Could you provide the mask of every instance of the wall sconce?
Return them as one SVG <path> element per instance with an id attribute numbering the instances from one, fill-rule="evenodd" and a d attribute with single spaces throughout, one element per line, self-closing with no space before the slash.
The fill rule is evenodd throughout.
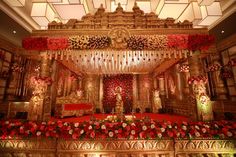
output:
<path id="1" fill-rule="evenodd" d="M 205 26 L 211 25 L 213 23 L 217 20 L 222 16 L 222 12 L 221 9 L 220 4 L 219 2 L 215 2 L 213 3 L 209 6 L 202 6 L 200 7 L 202 15 L 202 19 L 199 23 L 198 25 Z"/>

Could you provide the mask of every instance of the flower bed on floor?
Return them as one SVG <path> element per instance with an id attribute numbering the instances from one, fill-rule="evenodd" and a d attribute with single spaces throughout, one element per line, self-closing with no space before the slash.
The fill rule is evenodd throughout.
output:
<path id="1" fill-rule="evenodd" d="M 187 138 L 191 139 L 198 138 L 214 138 L 219 139 L 236 138 L 236 122 L 228 121 L 197 122 L 187 122 L 177 123 L 166 121 L 168 122 L 162 122 L 151 120 L 138 120 L 130 121 L 126 120 L 122 121 L 108 121 L 110 120 L 103 121 L 93 120 L 84 122 L 76 123 L 71 123 L 59 121 L 38 122 L 14 120 L 0 121 L 0 139 L 18 139 L 34 137 L 39 138 L 52 138 L 75 139 L 144 139 L 181 138 Z"/>

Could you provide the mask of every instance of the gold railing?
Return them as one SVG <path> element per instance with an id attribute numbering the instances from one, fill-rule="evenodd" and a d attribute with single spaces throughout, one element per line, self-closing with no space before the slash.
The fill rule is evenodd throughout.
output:
<path id="1" fill-rule="evenodd" d="M 113 157 L 117 156 L 132 157 L 168 157 L 197 156 L 202 157 L 217 156 L 222 157 L 227 156 L 232 157 L 236 155 L 236 140 L 214 140 L 210 139 L 198 140 L 103 140 L 87 141 L 55 139 L 29 139 L 27 140 L 0 140 L 0 157 L 4 157 L 7 156 L 11 157 L 15 156 L 26 157 L 35 157 L 33 156 L 42 157 L 52 157 L 56 156 L 61 157 L 105 157 L 109 156 Z"/>

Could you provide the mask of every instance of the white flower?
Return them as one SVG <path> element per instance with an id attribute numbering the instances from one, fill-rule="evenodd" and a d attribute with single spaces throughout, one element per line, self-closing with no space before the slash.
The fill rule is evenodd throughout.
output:
<path id="1" fill-rule="evenodd" d="M 23 130 L 24 128 L 24 126 L 22 126 L 21 125 L 20 130 Z"/>
<path id="2" fill-rule="evenodd" d="M 214 124 L 215 128 L 219 128 L 217 124 Z"/>
<path id="3" fill-rule="evenodd" d="M 135 130 L 131 130 L 131 134 L 134 135 L 135 135 Z"/>
<path id="4" fill-rule="evenodd" d="M 227 135 L 228 137 L 232 137 L 234 135 L 229 131 L 228 130 Z"/>
<path id="5" fill-rule="evenodd" d="M 165 132 L 165 128 L 161 128 L 161 132 Z"/>
<path id="6" fill-rule="evenodd" d="M 210 126 L 205 124 L 204 123 L 204 127 L 209 128 L 210 128 Z M 215 125 L 216 125 L 216 124 L 215 123 Z M 218 126 L 217 125 L 217 127 L 218 127 Z"/>
<path id="7" fill-rule="evenodd" d="M 83 134 L 84 132 L 83 128 L 80 132 L 80 134 Z"/>
<path id="8" fill-rule="evenodd" d="M 105 127 L 107 126 L 103 125 L 102 124 L 101 129 L 105 129 L 104 130 L 107 128 Z"/>
<path id="9" fill-rule="evenodd" d="M 113 137 L 114 135 L 114 134 L 111 130 L 109 133 L 109 137 Z"/>
<path id="10" fill-rule="evenodd" d="M 200 129 L 199 126 L 195 125 L 195 127 L 198 131 Z"/>
<path id="11" fill-rule="evenodd" d="M 147 130 L 147 126 L 143 125 L 145 126 L 142 126 L 142 130 L 145 130 L 143 131 Z"/>
<path id="12" fill-rule="evenodd" d="M 195 132 L 195 136 L 198 137 L 200 137 L 200 133 L 199 132 Z"/>
<path id="13" fill-rule="evenodd" d="M 163 136 L 161 135 L 163 134 L 159 133 L 156 135 L 160 138 Z"/>
<path id="14" fill-rule="evenodd" d="M 131 123 L 131 126 L 136 126 L 135 123 Z"/>
<path id="15" fill-rule="evenodd" d="M 5 124 L 9 124 L 9 121 L 5 121 Z"/>
<path id="16" fill-rule="evenodd" d="M 64 126 L 68 126 L 68 123 L 66 122 L 65 121 Z"/>
<path id="17" fill-rule="evenodd" d="M 122 123 L 122 127 L 125 128 L 127 125 L 127 123 Z"/>
<path id="18" fill-rule="evenodd" d="M 202 132 L 205 133 L 206 133 L 207 129 L 206 131 L 206 128 L 202 128 Z"/>
<path id="19" fill-rule="evenodd" d="M 40 124 L 45 125 L 46 125 L 46 122 L 43 122 Z"/>
<path id="20" fill-rule="evenodd" d="M 10 123 L 10 126 L 15 126 L 15 124 L 14 123 Z"/>
<path id="21" fill-rule="evenodd" d="M 37 136 L 40 136 L 41 134 L 40 130 L 39 132 L 38 130 L 36 133 Z"/>
<path id="22" fill-rule="evenodd" d="M 29 134 L 30 134 L 30 130 L 27 130 L 26 133 Z"/>
<path id="23" fill-rule="evenodd" d="M 74 123 L 74 127 L 76 127 L 76 129 L 79 125 L 79 123 Z"/>
<path id="24" fill-rule="evenodd" d="M 172 128 L 172 126 L 170 125 L 168 125 L 168 128 Z"/>
<path id="25" fill-rule="evenodd" d="M 116 135 L 118 132 L 118 130 L 115 130 Z"/>
<path id="26" fill-rule="evenodd" d="M 155 124 L 151 124 L 151 129 L 154 129 L 155 128 Z"/>
<path id="27" fill-rule="evenodd" d="M 173 128 L 177 129 L 179 127 L 176 126 Z"/>
<path id="28" fill-rule="evenodd" d="M 176 135 L 178 138 L 180 135 L 180 133 L 178 131 Z"/>
<path id="29" fill-rule="evenodd" d="M 187 130 L 187 128 L 184 124 L 182 127 L 183 130 Z"/>
<path id="30" fill-rule="evenodd" d="M 92 128 L 91 124 L 88 128 L 90 131 Z"/>
<path id="31" fill-rule="evenodd" d="M 71 130 L 73 129 L 69 130 L 69 134 L 72 135 L 73 134 L 73 130 Z"/>

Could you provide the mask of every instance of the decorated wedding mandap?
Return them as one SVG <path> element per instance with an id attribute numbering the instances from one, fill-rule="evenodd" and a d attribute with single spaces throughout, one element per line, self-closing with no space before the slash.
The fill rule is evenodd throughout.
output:
<path id="1" fill-rule="evenodd" d="M 10 102 L 4 119 L 0 121 L 0 156 L 82 156 L 201 156 L 235 156 L 236 122 L 232 119 L 221 120 L 224 113 L 221 109 L 221 101 L 212 101 L 213 86 L 222 89 L 225 79 L 233 74 L 226 69 L 235 67 L 235 60 L 230 60 L 227 67 L 218 61 L 217 57 L 209 59 L 216 51 L 214 36 L 208 34 L 208 30 L 204 28 L 193 28 L 191 22 L 186 21 L 176 23 L 173 18 L 160 19 L 154 13 L 146 14 L 135 4 L 132 12 L 125 12 L 119 4 L 115 12 L 106 12 L 102 5 L 93 15 L 90 14 L 83 16 L 81 20 L 71 19 L 65 25 L 54 21 L 48 24 L 48 30 L 34 30 L 30 37 L 23 39 L 22 46 L 29 55 L 30 61 L 24 63 L 23 59 L 14 65 L 13 72 L 15 76 L 24 70 L 24 80 L 19 86 L 19 91 L 27 98 L 25 102 Z M 19 66 L 21 61 L 25 66 Z"/>

